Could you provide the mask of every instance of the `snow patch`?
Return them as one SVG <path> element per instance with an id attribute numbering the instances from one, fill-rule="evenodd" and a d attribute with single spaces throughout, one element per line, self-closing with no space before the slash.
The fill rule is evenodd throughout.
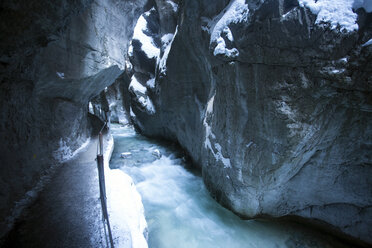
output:
<path id="1" fill-rule="evenodd" d="M 291 121 L 295 121 L 296 115 L 295 111 L 283 100 L 284 101 L 277 101 L 277 103 L 276 103 L 278 111 L 284 115 L 286 115 Z"/>
<path id="2" fill-rule="evenodd" d="M 164 35 L 161 37 L 162 48 L 165 50 L 166 48 L 169 44 L 170 43 L 172 42 L 174 34 L 173 33 L 169 33 Z"/>
<path id="3" fill-rule="evenodd" d="M 66 78 L 65 77 L 64 73 L 62 72 L 56 72 L 57 76 L 62 79 Z"/>
<path id="4" fill-rule="evenodd" d="M 88 112 L 94 115 L 94 108 L 91 101 L 90 103 L 89 101 L 88 108 Z"/>
<path id="5" fill-rule="evenodd" d="M 292 8 L 292 10 L 282 15 L 282 18 L 285 19 L 292 14 L 293 10 Z"/>
<path id="6" fill-rule="evenodd" d="M 237 177 L 240 182 L 243 182 L 242 171 L 240 168 L 238 171 L 238 176 Z"/>
<path id="7" fill-rule="evenodd" d="M 124 152 L 120 154 L 121 158 L 127 158 L 131 156 L 133 154 L 130 152 Z"/>
<path id="8" fill-rule="evenodd" d="M 253 141 L 250 141 L 247 145 L 246 143 L 246 148 L 248 148 L 252 146 L 253 145 L 254 145 Z"/>
<path id="9" fill-rule="evenodd" d="M 166 65 L 169 53 L 173 42 L 175 37 L 177 34 L 178 30 L 178 26 L 176 26 L 175 33 L 173 34 L 170 33 L 165 35 L 161 38 L 162 44 L 162 46 L 164 50 L 164 52 L 161 58 L 158 62 L 159 73 L 163 75 L 166 75 L 166 71 L 167 69 Z"/>
<path id="10" fill-rule="evenodd" d="M 165 1 L 170 5 L 171 5 L 172 8 L 174 12 L 177 12 L 178 10 L 178 4 L 177 4 L 170 0 Z"/>
<path id="11" fill-rule="evenodd" d="M 224 34 L 226 34 L 226 38 L 227 37 L 229 41 L 233 42 L 234 40 L 232 33 L 230 29 L 231 28 L 225 27 L 223 31 Z"/>
<path id="12" fill-rule="evenodd" d="M 129 86 L 129 90 L 132 90 L 134 92 L 138 92 L 142 94 L 146 94 L 147 90 L 145 86 L 142 85 L 142 84 L 138 82 L 137 78 L 133 75 L 131 78 L 131 81 Z"/>
<path id="13" fill-rule="evenodd" d="M 352 9 L 364 8 L 368 12 L 372 12 L 372 1 L 370 0 L 313 0 L 298 0 L 301 7 L 308 7 L 313 14 L 317 15 L 316 24 L 320 24 L 323 22 L 327 22 L 331 24 L 331 28 L 334 29 L 339 25 L 343 29 L 350 32 L 358 29 L 358 26 L 356 22 L 357 14 Z"/>
<path id="14" fill-rule="evenodd" d="M 231 168 L 231 163 L 229 158 L 225 158 L 222 154 L 222 148 L 220 144 L 219 143 L 215 143 L 214 145 L 217 151 L 215 154 L 213 151 L 214 157 L 215 157 L 217 161 L 221 161 L 224 165 L 224 168 Z"/>
<path id="15" fill-rule="evenodd" d="M 130 72 L 131 70 L 132 72 L 133 66 L 128 59 L 127 61 L 126 59 L 125 63 L 125 67 L 126 71 Z M 131 46 L 129 47 L 132 47 L 132 57 L 133 55 L 133 47 Z M 129 49 L 128 52 L 129 54 Z"/>
<path id="16" fill-rule="evenodd" d="M 137 101 L 149 114 L 154 114 L 155 112 L 155 108 L 151 100 L 147 94 L 147 88 L 140 83 L 134 75 L 133 75 L 131 79 L 131 82 L 128 88 L 129 90 L 135 94 Z"/>
<path id="17" fill-rule="evenodd" d="M 130 41 L 130 44 L 128 48 L 128 55 L 131 57 L 133 57 L 133 48 L 132 41 Z"/>
<path id="18" fill-rule="evenodd" d="M 285 98 L 286 97 L 282 97 L 282 101 L 278 100 L 276 103 L 276 107 L 278 112 L 286 116 L 290 122 L 286 125 L 289 130 L 289 134 L 287 135 L 290 137 L 298 136 L 300 137 L 304 139 L 302 140 L 308 140 L 315 132 L 315 127 L 306 123 L 305 123 L 298 119 L 298 110 L 292 108 L 287 102 Z"/>
<path id="19" fill-rule="evenodd" d="M 133 118 L 137 117 L 136 116 L 133 111 L 131 106 L 130 108 L 130 116 Z"/>
<path id="20" fill-rule="evenodd" d="M 362 43 L 362 47 L 366 47 L 367 46 L 372 45 L 372 39 L 370 39 L 370 40 L 363 44 Z"/>
<path id="21" fill-rule="evenodd" d="M 215 96 L 214 94 L 209 100 L 207 104 L 207 106 L 206 113 L 210 114 L 213 113 L 214 98 Z"/>
<path id="22" fill-rule="evenodd" d="M 89 144 L 90 140 L 90 138 L 87 139 L 79 148 L 74 151 L 66 144 L 69 143 L 61 138 L 59 142 L 59 148 L 55 151 L 54 151 L 53 155 L 55 159 L 62 163 L 72 159 L 73 158 Z"/>
<path id="23" fill-rule="evenodd" d="M 111 227 L 113 234 L 114 242 L 116 247 L 125 247 L 128 245 L 128 241 L 123 234 L 129 231 L 131 235 L 131 247 L 136 248 L 147 248 L 148 246 L 146 239 L 147 235 L 147 223 L 145 219 L 144 210 L 141 197 L 134 184 L 132 178 L 119 169 L 110 169 L 109 164 L 110 158 L 113 151 L 114 141 L 110 134 L 104 156 L 104 162 L 105 178 L 107 197 L 107 204 Z"/>
<path id="24" fill-rule="evenodd" d="M 237 48 L 227 49 L 226 44 L 221 34 L 226 34 L 227 40 L 234 41 L 233 36 L 228 26 L 232 23 L 237 23 L 247 21 L 249 11 L 248 6 L 245 2 L 245 0 L 232 0 L 226 8 L 208 24 L 208 30 L 210 31 L 211 35 L 210 41 L 210 45 L 216 43 L 217 45 L 214 50 L 214 56 L 224 54 L 228 57 L 235 57 L 239 55 Z"/>
<path id="25" fill-rule="evenodd" d="M 146 83 L 146 84 L 148 87 L 153 89 L 154 87 L 155 89 L 155 78 L 150 78 Z"/>
<path id="26" fill-rule="evenodd" d="M 213 95 L 208 102 L 203 123 L 205 130 L 206 135 L 205 137 L 204 146 L 209 149 L 215 158 L 216 161 L 220 161 L 224 164 L 224 168 L 231 168 L 231 164 L 230 159 L 223 156 L 222 151 L 222 147 L 219 143 L 215 143 L 214 146 L 214 150 L 210 138 L 215 139 L 216 137 L 213 133 L 211 128 L 208 123 L 207 119 L 209 115 L 213 114 L 213 107 L 214 99 L 215 95 Z"/>
<path id="27" fill-rule="evenodd" d="M 151 100 L 148 96 L 141 96 L 138 98 L 138 102 L 142 105 L 140 106 L 144 107 L 149 113 L 154 114 L 155 112 L 155 108 Z"/>
<path id="28" fill-rule="evenodd" d="M 220 36 L 217 40 L 217 45 L 214 50 L 214 53 L 213 51 L 214 56 L 220 55 L 224 55 L 230 58 L 234 58 L 239 56 L 239 51 L 235 48 L 230 49 L 226 48 L 225 40 L 221 37 Z"/>
<path id="29" fill-rule="evenodd" d="M 219 37 L 221 37 L 221 33 L 228 28 L 228 25 L 232 23 L 237 23 L 245 21 L 247 21 L 248 15 L 249 9 L 248 11 L 248 6 L 245 2 L 245 0 L 232 0 L 226 8 L 213 20 L 212 19 L 211 31 L 212 29 L 210 43 L 215 42 L 216 42 Z"/>
<path id="30" fill-rule="evenodd" d="M 205 128 L 206 135 L 204 143 L 205 148 L 209 148 L 209 149 L 213 150 L 212 147 L 209 137 L 211 137 L 214 139 L 215 139 L 215 135 L 213 134 L 212 130 L 207 121 L 208 114 L 209 115 L 213 113 L 213 107 L 214 99 L 215 95 L 213 95 L 208 102 L 204 118 L 203 123 L 203 124 Z"/>
<path id="31" fill-rule="evenodd" d="M 139 40 L 141 44 L 141 49 L 146 55 L 149 59 L 158 57 L 160 52 L 160 50 L 156 45 L 152 37 L 148 36 L 144 32 L 148 31 L 147 26 L 147 22 L 144 16 L 149 16 L 150 12 L 154 10 L 154 8 L 151 9 L 140 16 L 135 27 L 132 40 L 133 39 Z M 129 47 L 128 52 L 129 56 L 133 56 L 133 48 Z"/>
<path id="32" fill-rule="evenodd" d="M 346 71 L 344 70 L 346 69 L 334 69 L 330 72 L 333 74 L 340 74 Z"/>

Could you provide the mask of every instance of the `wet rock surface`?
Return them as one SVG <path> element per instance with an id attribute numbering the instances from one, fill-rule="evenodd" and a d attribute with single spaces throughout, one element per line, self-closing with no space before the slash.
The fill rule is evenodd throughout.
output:
<path id="1" fill-rule="evenodd" d="M 347 32 L 341 29 L 331 29 L 328 24 L 317 25 L 315 15 L 296 1 L 247 1 L 248 11 L 234 5 L 241 1 L 214 1 L 184 1 L 179 9 L 177 27 L 166 62 L 166 71 L 157 63 L 154 89 L 147 87 L 148 95 L 154 106 L 155 112 L 149 113 L 134 99 L 131 104 L 133 121 L 143 134 L 177 141 L 186 149 L 196 164 L 200 166 L 205 184 L 214 197 L 223 205 L 246 218 L 265 216 L 275 217 L 288 216 L 298 216 L 331 224 L 337 230 L 370 243 L 372 213 L 371 174 L 371 142 L 372 128 L 371 104 L 372 46 L 362 46 L 372 35 L 371 16 L 362 9 L 357 10 L 359 31 Z M 242 20 L 228 23 L 216 40 L 212 42 L 214 27 L 232 7 L 243 15 Z M 143 67 L 137 69 L 135 64 L 134 71 L 141 71 Z"/>

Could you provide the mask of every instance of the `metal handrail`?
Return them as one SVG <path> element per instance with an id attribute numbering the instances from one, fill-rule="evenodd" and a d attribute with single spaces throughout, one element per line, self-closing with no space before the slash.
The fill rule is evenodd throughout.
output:
<path id="1" fill-rule="evenodd" d="M 107 226 L 109 237 L 111 247 L 114 248 L 114 244 L 113 240 L 112 235 L 109 218 L 107 207 L 106 187 L 105 186 L 104 166 L 103 149 L 103 136 L 102 132 L 104 128 L 107 124 L 107 122 L 105 122 L 105 123 L 102 127 L 99 133 L 99 142 L 97 145 L 97 159 L 98 176 L 99 180 L 100 196 L 100 200 L 102 208 L 102 210 L 103 222 L 107 224 Z M 99 146 L 99 150 L 98 152 L 98 148 Z"/>

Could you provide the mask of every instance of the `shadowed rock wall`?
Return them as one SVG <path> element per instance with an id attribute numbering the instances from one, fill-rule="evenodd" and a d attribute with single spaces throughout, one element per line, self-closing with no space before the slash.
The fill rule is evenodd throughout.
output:
<path id="1" fill-rule="evenodd" d="M 359 30 L 350 32 L 332 28 L 326 23 L 316 24 L 316 16 L 296 1 L 246 1 L 248 9 L 244 20 L 228 23 L 218 39 L 213 40 L 213 29 L 234 4 L 242 1 L 184 1 L 178 12 L 177 32 L 173 40 L 166 63 L 166 71 L 162 70 L 161 64 L 157 63 L 155 86 L 146 88 L 156 111 L 149 113 L 134 99 L 131 104 L 134 121 L 143 134 L 177 141 L 188 151 L 195 163 L 201 167 L 205 183 L 212 194 L 220 203 L 243 217 L 250 218 L 266 216 L 277 217 L 293 215 L 326 222 L 345 233 L 371 243 L 372 209 L 371 151 L 372 129 L 371 99 L 372 73 L 372 46 L 361 46 L 372 37 L 372 16 L 361 9 L 357 10 Z"/>
<path id="2" fill-rule="evenodd" d="M 106 0 L 102 1 L 82 0 L 48 1 L 1 1 L 0 8 L 1 23 L 0 60 L 0 209 L 0 235 L 12 224 L 12 217 L 16 217 L 20 206 L 27 201 L 22 201 L 15 205 L 16 200 L 32 198 L 36 192 L 30 191 L 52 165 L 64 161 L 72 156 L 75 150 L 83 144 L 90 135 L 90 127 L 87 117 L 89 101 L 112 83 L 123 72 L 129 41 L 132 35 L 135 22 L 142 12 L 146 1 L 134 1 Z"/>

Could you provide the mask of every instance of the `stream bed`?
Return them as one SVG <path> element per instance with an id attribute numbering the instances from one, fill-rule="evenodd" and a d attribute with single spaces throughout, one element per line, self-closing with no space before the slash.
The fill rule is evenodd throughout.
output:
<path id="1" fill-rule="evenodd" d="M 150 248 L 207 248 L 211 247 L 232 248 L 246 248 L 297 247 L 347 247 L 332 236 L 308 229 L 299 224 L 264 220 L 243 220 L 228 210 L 220 206 L 209 194 L 198 172 L 190 169 L 181 152 L 172 146 L 160 143 L 137 134 L 132 127 L 112 124 L 111 131 L 114 138 L 115 146 L 110 163 L 110 168 L 118 168 L 122 170 L 132 178 L 142 198 L 148 227 L 148 243 Z"/>

